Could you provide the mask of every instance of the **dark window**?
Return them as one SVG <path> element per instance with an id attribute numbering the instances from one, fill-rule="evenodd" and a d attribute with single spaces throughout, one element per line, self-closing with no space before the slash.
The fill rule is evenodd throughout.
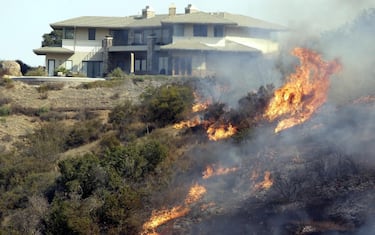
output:
<path id="1" fill-rule="evenodd" d="M 96 29 L 94 28 L 89 28 L 88 31 L 88 40 L 95 40 L 96 36 Z"/>
<path id="2" fill-rule="evenodd" d="M 224 35 L 224 27 L 221 25 L 217 25 L 215 26 L 214 27 L 214 37 L 223 37 Z"/>
<path id="3" fill-rule="evenodd" d="M 184 25 L 181 24 L 177 24 L 173 26 L 173 35 L 176 36 L 184 36 Z"/>
<path id="4" fill-rule="evenodd" d="M 74 28 L 64 28 L 64 39 L 74 39 Z"/>
<path id="5" fill-rule="evenodd" d="M 193 35 L 197 37 L 207 37 L 207 25 L 199 24 L 197 24 L 193 26 Z"/>
<path id="6" fill-rule="evenodd" d="M 113 38 L 113 45 L 116 46 L 127 45 L 128 43 L 128 31 L 126 30 L 112 30 L 111 29 L 110 34 Z"/>
<path id="7" fill-rule="evenodd" d="M 134 34 L 134 44 L 137 45 L 142 45 L 143 43 L 143 32 L 141 31 L 135 31 Z"/>
<path id="8" fill-rule="evenodd" d="M 162 31 L 162 42 L 163 44 L 167 44 L 172 42 L 172 38 L 170 33 L 170 29 L 168 28 L 163 28 Z"/>

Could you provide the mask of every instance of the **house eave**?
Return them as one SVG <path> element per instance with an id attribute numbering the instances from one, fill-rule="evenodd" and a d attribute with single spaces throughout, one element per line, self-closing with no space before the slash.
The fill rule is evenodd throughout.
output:
<path id="1" fill-rule="evenodd" d="M 69 55 L 74 54 L 74 51 L 65 48 L 59 47 L 40 47 L 42 48 L 33 49 L 33 52 L 37 55 L 46 55 L 51 53 L 56 54 L 67 54 Z"/>

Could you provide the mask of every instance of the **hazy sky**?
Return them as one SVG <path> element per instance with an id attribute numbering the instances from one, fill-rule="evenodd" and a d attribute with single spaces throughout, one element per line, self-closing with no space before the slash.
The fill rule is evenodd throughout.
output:
<path id="1" fill-rule="evenodd" d="M 146 5 L 152 6 L 158 15 L 168 13 L 168 8 L 171 3 L 176 4 L 178 13 L 183 13 L 185 7 L 190 3 L 194 5 L 200 10 L 208 12 L 226 11 L 226 12 L 242 14 L 292 27 L 309 30 L 321 30 L 343 24 L 352 19 L 361 9 L 375 6 L 375 0 L 230 0 L 219 1 L 215 0 L 173 0 L 169 1 L 161 0 L 106 0 L 102 1 L 84 0 L 13 0 L 1 2 L 0 26 L 3 33 L 0 38 L 0 60 L 12 60 L 19 59 L 31 66 L 44 65 L 44 56 L 38 56 L 33 53 L 33 49 L 40 47 L 43 34 L 51 31 L 49 24 L 59 21 L 80 16 L 125 16 L 139 14 Z"/>

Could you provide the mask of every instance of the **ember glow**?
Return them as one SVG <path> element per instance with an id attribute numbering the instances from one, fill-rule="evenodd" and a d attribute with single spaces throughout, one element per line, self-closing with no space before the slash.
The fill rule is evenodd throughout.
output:
<path id="1" fill-rule="evenodd" d="M 309 119 L 318 108 L 326 101 L 328 89 L 330 84 L 329 80 L 329 76 L 339 71 L 341 65 L 336 61 L 327 62 L 323 61 L 318 53 L 304 48 L 295 48 L 291 53 L 300 59 L 301 64 L 296 68 L 296 72 L 288 76 L 287 83 L 275 91 L 274 95 L 265 112 L 264 116 L 271 121 L 281 119 L 275 129 L 275 133 L 302 123 Z"/>
<path id="2" fill-rule="evenodd" d="M 201 174 L 203 175 L 202 177 L 203 179 L 207 179 L 213 176 L 221 175 L 225 175 L 236 171 L 239 169 L 237 167 L 227 168 L 217 167 L 209 165 L 210 166 L 207 166 L 205 171 Z"/>
<path id="3" fill-rule="evenodd" d="M 224 125 L 224 124 L 218 126 L 214 125 L 209 126 L 206 132 L 207 132 L 208 137 L 210 140 L 217 141 L 219 140 L 228 138 L 234 135 L 237 131 L 236 127 L 233 127 L 232 124 L 229 123 L 228 125 Z"/>

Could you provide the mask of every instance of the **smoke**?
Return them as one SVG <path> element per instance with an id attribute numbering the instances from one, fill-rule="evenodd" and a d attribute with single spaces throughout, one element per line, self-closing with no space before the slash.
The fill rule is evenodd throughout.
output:
<path id="1" fill-rule="evenodd" d="M 375 124 L 375 97 L 370 98 L 369 102 L 353 102 L 356 98 L 375 93 L 375 56 L 375 48 L 372 41 L 375 34 L 375 8 L 363 11 L 351 20 L 339 15 L 344 14 L 350 15 L 367 5 L 370 1 L 340 1 L 336 0 L 325 3 L 329 10 L 335 9 L 341 13 L 333 12 L 329 17 L 337 17 L 332 24 L 332 28 L 326 31 L 317 30 L 313 23 L 311 28 L 305 26 L 312 22 L 310 16 L 299 22 L 300 27 L 291 31 L 288 36 L 282 39 L 281 52 L 278 58 L 267 58 L 247 60 L 233 70 L 226 70 L 229 62 L 224 60 L 220 76 L 214 79 L 229 87 L 225 92 L 213 91 L 211 80 L 201 81 L 198 86 L 207 97 L 211 97 L 234 108 L 238 108 L 238 100 L 257 86 L 273 82 L 277 87 L 284 77 L 294 71 L 294 67 L 298 62 L 289 52 L 291 48 L 298 46 L 307 47 L 320 52 L 325 61 L 338 58 L 342 64 L 342 71 L 331 79 L 331 88 L 328 102 L 315 113 L 313 117 L 302 125 L 274 134 L 275 123 L 260 123 L 255 127 L 251 126 L 240 142 L 230 141 L 203 144 L 186 154 L 195 163 L 193 172 L 180 179 L 184 182 L 198 181 L 207 188 L 207 193 L 200 205 L 214 203 L 209 209 L 193 208 L 191 214 L 177 222 L 178 226 L 186 228 L 186 234 L 339 234 L 340 232 L 360 235 L 375 233 L 374 219 L 375 209 L 371 206 L 375 201 L 373 190 L 375 186 L 375 145 Z M 219 164 L 225 167 L 238 167 L 239 171 L 203 181 L 201 172 L 207 164 Z M 254 189 L 254 185 L 261 180 L 264 171 L 270 171 L 273 182 L 272 188 L 266 190 Z M 315 16 L 317 22 L 322 21 L 319 17 L 326 10 Z M 261 176 L 252 179 L 253 171 Z M 252 68 L 244 73 L 241 67 Z M 303 27 L 309 32 L 300 31 Z M 248 110 L 238 110 L 243 113 Z"/>
<path id="2" fill-rule="evenodd" d="M 288 61 L 288 54 L 291 49 L 296 46 L 306 47 L 317 51 L 322 54 L 323 58 L 327 60 L 339 59 L 342 65 L 342 70 L 339 75 L 335 76 L 331 79 L 330 102 L 337 104 L 346 102 L 367 94 L 371 94 L 375 93 L 375 72 L 374 67 L 375 59 L 374 55 L 375 51 L 373 40 L 375 33 L 375 8 L 363 9 L 370 4 L 368 1 L 361 1 L 353 3 L 352 1 L 331 1 L 327 2 L 329 11 L 324 14 L 314 14 L 315 18 L 307 17 L 305 20 L 301 20 L 292 27 L 290 33 L 284 34 L 279 38 L 281 41 L 281 52 L 280 56 L 284 66 L 289 68 L 294 61 Z M 314 27 L 319 21 L 318 25 L 329 25 L 325 29 Z"/>

